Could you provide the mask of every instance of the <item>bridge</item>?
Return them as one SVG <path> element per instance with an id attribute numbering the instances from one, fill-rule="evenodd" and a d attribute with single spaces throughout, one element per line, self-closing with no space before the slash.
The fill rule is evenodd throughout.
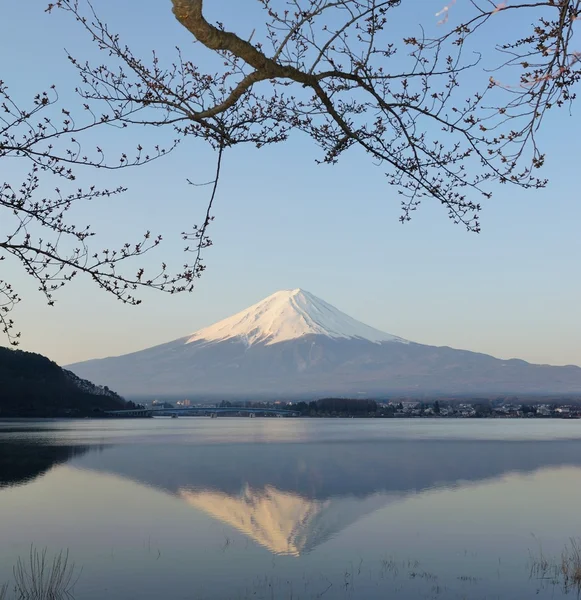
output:
<path id="1" fill-rule="evenodd" d="M 152 407 L 144 409 L 111 410 L 103 412 L 108 416 L 120 418 L 148 418 L 156 416 L 209 416 L 214 417 L 220 414 L 248 414 L 249 416 L 264 415 L 272 415 L 280 417 L 296 417 L 301 415 L 298 412 L 286 409 L 246 407 L 189 407 L 167 408 Z"/>

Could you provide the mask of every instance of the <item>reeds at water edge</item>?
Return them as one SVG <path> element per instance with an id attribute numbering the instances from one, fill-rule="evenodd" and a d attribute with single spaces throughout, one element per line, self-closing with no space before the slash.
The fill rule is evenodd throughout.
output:
<path id="1" fill-rule="evenodd" d="M 17 600 L 64 600 L 71 597 L 71 593 L 77 580 L 75 563 L 69 563 L 69 550 L 59 552 L 51 560 L 48 556 L 47 548 L 39 550 L 32 546 L 26 559 L 19 557 L 13 569 L 13 573 L 15 584 L 15 595 Z M 0 592 L 0 600 L 5 600 L 7 592 L 7 585 Z"/>

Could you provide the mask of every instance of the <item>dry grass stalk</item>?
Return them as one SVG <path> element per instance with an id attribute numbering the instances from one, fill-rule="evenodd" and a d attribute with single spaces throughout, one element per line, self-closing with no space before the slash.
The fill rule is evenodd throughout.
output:
<path id="1" fill-rule="evenodd" d="M 69 556 L 68 551 L 62 551 L 51 560 L 47 556 L 47 549 L 38 550 L 31 546 L 30 552 L 27 561 L 19 557 L 16 565 L 13 570 L 17 596 L 20 600 L 62 600 L 69 596 L 78 578 L 74 579 L 75 571 L 74 563 L 69 564 Z"/>
<path id="2" fill-rule="evenodd" d="M 569 590 L 572 589 L 578 592 L 581 592 L 581 540 L 573 538 L 570 538 L 570 543 L 565 548 L 561 557 L 561 572 L 563 576 L 565 589 Z"/>

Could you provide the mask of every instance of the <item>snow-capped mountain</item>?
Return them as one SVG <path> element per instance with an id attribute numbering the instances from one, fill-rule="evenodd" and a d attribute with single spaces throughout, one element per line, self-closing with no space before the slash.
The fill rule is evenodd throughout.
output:
<path id="1" fill-rule="evenodd" d="M 330 338 L 361 339 L 376 343 L 396 341 L 405 342 L 405 340 L 370 327 L 354 319 L 303 289 L 295 289 L 276 292 L 258 303 L 240 312 L 209 327 L 200 330 L 189 337 L 186 343 L 199 341 L 212 342 L 236 339 L 242 340 L 248 347 L 260 343 L 267 345 L 293 340 L 309 335 L 323 335 Z"/>
<path id="2" fill-rule="evenodd" d="M 520 360 L 500 360 L 484 354 L 414 343 L 359 322 L 307 291 L 296 289 L 277 292 L 245 310 L 192 334 L 164 344 L 126 355 L 74 364 L 67 367 L 79 376 L 115 388 L 127 397 L 247 398 L 257 397 L 314 398 L 326 395 L 384 397 L 391 394 L 422 395 L 440 393 L 450 394 L 507 393 L 570 393 L 581 394 L 581 368 L 575 366 L 557 367 L 530 364 Z"/>

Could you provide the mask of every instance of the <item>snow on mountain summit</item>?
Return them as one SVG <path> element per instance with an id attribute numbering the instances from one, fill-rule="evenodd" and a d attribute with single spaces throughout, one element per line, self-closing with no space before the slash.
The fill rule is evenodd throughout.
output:
<path id="1" fill-rule="evenodd" d="M 350 317 L 324 301 L 302 289 L 279 291 L 248 308 L 211 326 L 198 331 L 188 338 L 186 343 L 201 341 L 219 341 L 234 338 L 240 338 L 249 346 L 259 343 L 267 345 L 299 338 L 308 335 L 316 334 L 334 338 L 355 338 L 364 339 L 375 343 L 386 342 L 404 342 L 407 341 L 366 325 Z"/>

